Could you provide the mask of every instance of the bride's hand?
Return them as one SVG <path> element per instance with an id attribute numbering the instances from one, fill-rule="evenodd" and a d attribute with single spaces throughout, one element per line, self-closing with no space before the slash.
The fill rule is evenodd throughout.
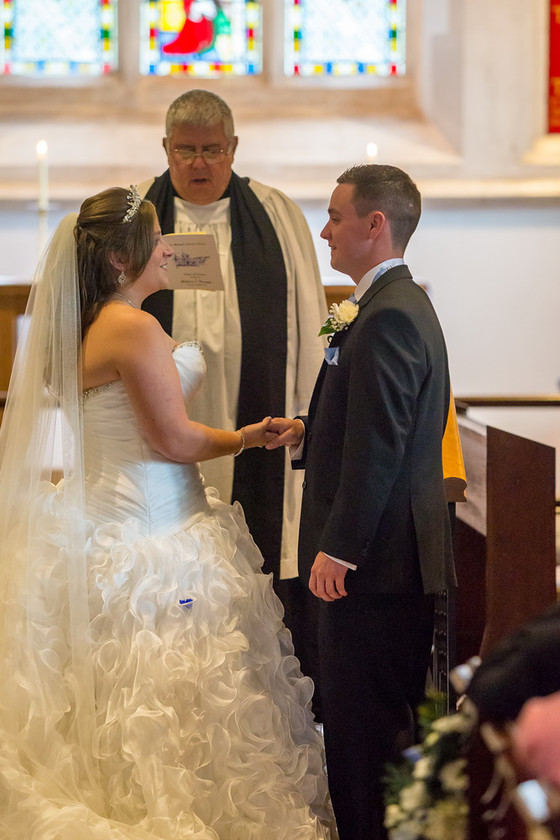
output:
<path id="1" fill-rule="evenodd" d="M 266 417 L 261 422 L 244 426 L 242 430 L 245 441 L 245 449 L 256 447 L 262 447 L 274 438 L 276 434 L 270 431 L 271 417 Z"/>

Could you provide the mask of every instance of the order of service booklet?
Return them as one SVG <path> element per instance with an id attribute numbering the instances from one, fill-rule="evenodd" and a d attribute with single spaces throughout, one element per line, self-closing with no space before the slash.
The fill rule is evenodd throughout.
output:
<path id="1" fill-rule="evenodd" d="M 202 290 L 223 290 L 224 286 L 217 249 L 213 235 L 208 233 L 198 232 L 196 233 L 184 233 L 168 234 L 164 236 L 165 241 L 173 248 L 174 254 L 168 263 L 169 289 Z"/>

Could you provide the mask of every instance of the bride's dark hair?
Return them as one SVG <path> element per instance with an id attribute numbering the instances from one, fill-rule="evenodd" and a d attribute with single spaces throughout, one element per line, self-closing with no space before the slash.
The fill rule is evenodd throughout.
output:
<path id="1" fill-rule="evenodd" d="M 75 229 L 80 296 L 82 337 L 93 322 L 102 306 L 120 287 L 117 278 L 120 271 L 110 262 L 113 257 L 124 263 L 127 280 L 132 282 L 141 275 L 150 258 L 154 248 L 154 229 L 155 209 L 151 202 L 142 200 L 132 218 L 124 223 L 124 217 L 130 209 L 128 198 L 130 191 L 124 188 L 113 187 L 86 199 L 81 206 Z"/>

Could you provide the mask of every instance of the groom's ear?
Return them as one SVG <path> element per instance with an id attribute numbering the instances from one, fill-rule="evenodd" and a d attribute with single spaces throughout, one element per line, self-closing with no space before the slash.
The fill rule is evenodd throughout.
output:
<path id="1" fill-rule="evenodd" d="M 385 215 L 380 211 L 374 211 L 369 214 L 370 238 L 376 238 L 381 232 L 385 226 L 387 222 Z"/>

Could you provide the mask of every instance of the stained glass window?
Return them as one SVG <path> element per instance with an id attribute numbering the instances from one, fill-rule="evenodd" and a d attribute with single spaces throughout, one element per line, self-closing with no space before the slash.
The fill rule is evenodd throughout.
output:
<path id="1" fill-rule="evenodd" d="M 260 0 L 172 0 L 141 0 L 141 32 L 140 59 L 141 73 L 145 75 L 186 75 L 199 78 L 254 75 L 261 72 L 261 54 L 262 12 Z"/>
<path id="2" fill-rule="evenodd" d="M 105 74 L 115 69 L 117 57 L 116 0 L 0 0 L 4 38 L 0 49 L 1 71 L 4 75 L 51 76 L 97 76 Z"/>
<path id="3" fill-rule="evenodd" d="M 285 0 L 285 18 L 284 67 L 287 76 L 335 76 L 402 75 L 405 71 L 405 0 Z"/>

